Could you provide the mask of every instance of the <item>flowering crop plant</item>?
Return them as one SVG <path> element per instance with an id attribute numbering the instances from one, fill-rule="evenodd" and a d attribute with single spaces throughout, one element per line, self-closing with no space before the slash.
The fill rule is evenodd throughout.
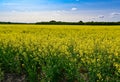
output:
<path id="1" fill-rule="evenodd" d="M 24 74 L 25 76 L 26 82 L 120 82 L 120 26 L 96 26 L 74 25 L 0 25 L 0 78 L 1 82 L 3 80 L 6 73 L 16 74 L 20 75 Z"/>

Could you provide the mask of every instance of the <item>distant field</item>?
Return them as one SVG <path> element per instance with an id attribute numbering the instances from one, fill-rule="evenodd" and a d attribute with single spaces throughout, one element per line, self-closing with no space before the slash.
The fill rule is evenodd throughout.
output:
<path id="1" fill-rule="evenodd" d="M 29 82 L 120 82 L 120 26 L 82 26 L 77 25 L 73 26 L 67 25 L 0 25 L 0 78 L 4 78 L 6 73 L 22 75 L 24 74 L 26 76 L 25 79 Z"/>

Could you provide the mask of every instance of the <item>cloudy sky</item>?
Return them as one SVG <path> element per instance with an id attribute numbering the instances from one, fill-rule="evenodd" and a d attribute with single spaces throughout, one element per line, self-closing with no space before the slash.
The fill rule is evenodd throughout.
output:
<path id="1" fill-rule="evenodd" d="M 83 21 L 120 21 L 120 0 L 0 0 L 0 21 L 20 22 L 29 22 L 46 21 L 54 20 L 59 21 L 69 21 L 74 22 L 82 20 Z"/>

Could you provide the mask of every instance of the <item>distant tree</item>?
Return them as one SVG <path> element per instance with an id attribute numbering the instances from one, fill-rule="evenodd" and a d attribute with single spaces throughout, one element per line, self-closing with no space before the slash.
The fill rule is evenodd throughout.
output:
<path id="1" fill-rule="evenodd" d="M 83 21 L 79 21 L 79 23 L 83 23 Z"/>
<path id="2" fill-rule="evenodd" d="M 85 23 L 82 21 L 77 22 L 82 25 L 83 24 Z"/>
<path id="3" fill-rule="evenodd" d="M 56 23 L 56 21 L 55 20 L 51 20 L 50 23 Z"/>

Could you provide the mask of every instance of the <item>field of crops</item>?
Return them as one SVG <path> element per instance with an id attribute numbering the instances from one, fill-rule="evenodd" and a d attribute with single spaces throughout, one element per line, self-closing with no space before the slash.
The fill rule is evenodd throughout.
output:
<path id="1" fill-rule="evenodd" d="M 25 75 L 26 82 L 120 82 L 120 26 L 77 26 L 57 25 L 0 25 L 0 80 L 4 80 L 5 74 L 15 74 L 20 76 Z"/>

